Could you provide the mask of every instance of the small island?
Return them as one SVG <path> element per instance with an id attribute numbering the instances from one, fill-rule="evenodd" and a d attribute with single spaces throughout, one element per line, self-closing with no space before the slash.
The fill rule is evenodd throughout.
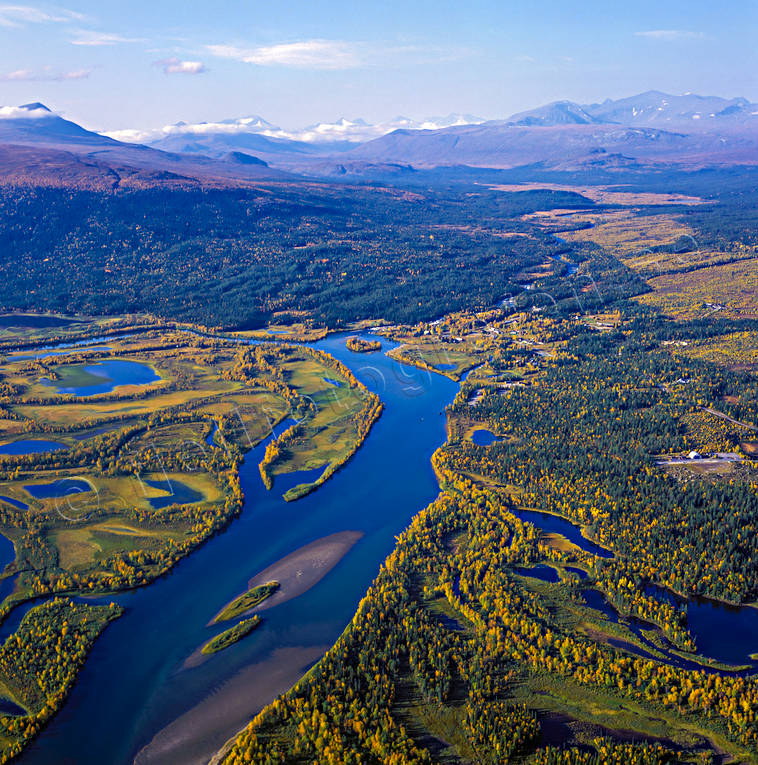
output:
<path id="1" fill-rule="evenodd" d="M 230 620 L 236 618 L 260 604 L 278 590 L 279 586 L 279 581 L 270 581 L 252 588 L 247 592 L 239 596 L 226 605 L 213 620 L 213 623 Z"/>
<path id="2" fill-rule="evenodd" d="M 365 340 L 355 336 L 347 337 L 346 343 L 346 347 L 350 350 L 356 353 L 366 353 L 379 351 L 382 347 L 381 342 L 377 340 Z"/>
<path id="3" fill-rule="evenodd" d="M 213 638 L 202 647 L 201 653 L 207 655 L 216 653 L 239 641 L 253 630 L 259 626 L 263 619 L 257 614 L 249 618 L 244 620 L 226 630 Z"/>

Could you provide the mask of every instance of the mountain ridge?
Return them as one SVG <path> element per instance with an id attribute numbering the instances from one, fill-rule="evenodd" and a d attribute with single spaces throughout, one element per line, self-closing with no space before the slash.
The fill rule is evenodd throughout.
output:
<path id="1" fill-rule="evenodd" d="M 280 179 L 311 178 L 400 178 L 419 169 L 444 168 L 512 169 L 531 166 L 560 171 L 646 169 L 668 166 L 684 169 L 758 164 L 758 106 L 745 99 L 686 94 L 675 96 L 653 90 L 630 97 L 582 105 L 565 99 L 498 120 L 466 122 L 472 116 L 452 114 L 436 120 L 451 123 L 445 127 L 398 117 L 390 122 L 398 127 L 373 139 L 355 142 L 353 130 L 378 130 L 362 120 L 343 120 L 311 126 L 312 133 L 324 125 L 320 140 L 295 140 L 259 115 L 213 123 L 176 123 L 162 139 L 150 145 L 127 142 L 86 129 L 60 116 L 38 101 L 15 107 L 0 107 L 1 183 L 22 182 L 56 183 L 55 173 L 74 185 L 78 176 L 85 185 L 112 184 L 114 175 L 124 184 L 183 184 L 230 185 Z M 14 158 L 9 146 L 27 147 Z M 342 140 L 333 139 L 342 130 Z"/>

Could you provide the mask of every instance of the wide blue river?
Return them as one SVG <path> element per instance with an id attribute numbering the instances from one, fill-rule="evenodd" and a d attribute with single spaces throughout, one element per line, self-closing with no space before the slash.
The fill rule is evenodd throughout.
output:
<path id="1" fill-rule="evenodd" d="M 118 765 L 122 763 L 203 763 L 263 706 L 293 684 L 340 635 L 394 543 L 394 538 L 416 513 L 436 496 L 438 488 L 429 457 L 445 438 L 444 407 L 451 402 L 459 386 L 450 379 L 395 362 L 383 354 L 393 344 L 383 341 L 382 353 L 354 354 L 346 349 L 341 335 L 313 344 L 343 361 L 362 383 L 381 397 L 386 409 L 355 457 L 315 492 L 290 504 L 280 497 L 291 481 L 279 481 L 267 492 L 257 472 L 263 445 L 248 453 L 241 471 L 245 500 L 243 512 L 228 528 L 177 565 L 171 573 L 147 587 L 114 598 L 128 609 L 97 641 L 65 706 L 21 758 L 22 763 L 52 765 Z M 301 547 L 334 533 L 357 531 L 363 535 L 321 580 L 299 596 L 262 611 L 264 624 L 244 640 L 198 664 L 197 649 L 217 631 L 207 623 L 226 602 L 246 589 L 251 577 Z M 15 620 L 11 617 L 2 632 L 11 629 Z"/>
<path id="2" fill-rule="evenodd" d="M 266 442 L 249 452 L 240 471 L 246 501 L 241 515 L 222 532 L 177 565 L 171 573 L 147 587 L 114 598 L 127 610 L 98 640 L 65 706 L 19 760 L 34 765 L 117 765 L 126 764 L 194 765 L 204 763 L 264 705 L 295 683 L 336 641 L 394 544 L 394 538 L 439 491 L 429 458 L 445 438 L 444 409 L 459 387 L 447 378 L 390 360 L 384 353 L 394 345 L 382 338 L 383 352 L 357 355 L 344 348 L 345 336 L 335 335 L 312 345 L 340 359 L 386 406 L 383 414 L 354 458 L 315 492 L 293 503 L 283 502 L 282 493 L 297 483 L 314 480 L 319 471 L 277 479 L 272 491 L 265 490 L 257 470 Z M 242 641 L 209 658 L 199 656 L 199 648 L 222 628 L 207 625 L 222 606 L 249 587 L 250 579 L 263 572 L 265 578 L 283 578 L 264 571 L 301 549 L 330 537 L 342 541 L 346 554 L 335 564 L 328 543 L 288 567 L 296 575 L 262 609 L 263 625 Z M 702 655 L 733 664 L 753 664 L 747 656 L 758 649 L 758 608 L 734 608 L 704 600 L 689 601 L 688 622 Z M 613 555 L 582 536 L 580 529 L 565 519 L 525 509 L 516 514 L 544 530 L 562 534 L 582 548 L 605 558 Z M 619 620 L 598 591 L 587 590 L 588 604 Z M 0 628 L 0 641 L 16 629 L 25 608 L 16 609 Z M 304 581 L 319 565 L 325 573 L 311 588 L 297 587 L 300 568 Z M 12 559 L 13 549 L 0 538 L 0 564 Z M 670 655 L 672 664 L 695 669 L 698 664 Z M 279 424 L 276 433 L 287 428 L 291 421 Z M 297 596 L 283 601 L 285 590 Z"/>

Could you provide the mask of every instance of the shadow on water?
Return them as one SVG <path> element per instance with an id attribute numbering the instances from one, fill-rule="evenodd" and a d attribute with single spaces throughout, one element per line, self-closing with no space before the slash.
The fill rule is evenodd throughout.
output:
<path id="1" fill-rule="evenodd" d="M 550 566 L 539 564 L 532 567 L 514 567 L 514 571 L 518 574 L 522 576 L 535 578 L 550 583 L 555 583 L 560 581 L 560 576 L 556 569 Z"/>
<path id="2" fill-rule="evenodd" d="M 148 485 L 152 488 L 166 492 L 164 496 L 148 498 L 150 505 L 155 509 L 160 509 L 174 504 L 181 505 L 196 503 L 203 499 L 202 493 L 193 489 L 185 484 L 175 479 L 157 480 L 151 480 L 143 479 L 144 483 Z"/>
<path id="3" fill-rule="evenodd" d="M 0 698 L 0 714 L 14 716 L 22 716 L 26 715 L 26 710 L 19 706 L 11 700 L 4 698 Z"/>

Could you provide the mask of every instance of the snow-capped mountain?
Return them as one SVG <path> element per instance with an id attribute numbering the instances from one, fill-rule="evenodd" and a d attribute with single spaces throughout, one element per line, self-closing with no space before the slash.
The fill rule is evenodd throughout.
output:
<path id="1" fill-rule="evenodd" d="M 126 143 L 90 130 L 62 117 L 39 102 L 16 106 L 0 106 L 0 183 L 16 182 L 49 185 L 65 185 L 79 188 L 106 189 L 160 185 L 221 185 L 265 178 L 282 178 L 282 173 L 268 168 L 266 163 L 245 153 L 241 156 L 228 150 L 221 159 L 212 159 L 198 155 L 176 154 L 133 143 Z"/>
<path id="2" fill-rule="evenodd" d="M 85 129 L 75 123 L 60 117 L 39 101 L 19 106 L 0 106 L 0 143 L 21 144 L 33 144 L 45 143 L 49 145 L 67 144 L 96 145 L 115 145 L 115 140 Z"/>
<path id="3" fill-rule="evenodd" d="M 583 106 L 584 110 L 599 122 L 682 130 L 703 130 L 758 125 L 758 106 L 744 98 L 725 98 L 692 94 L 672 95 L 657 91 L 649 91 L 632 97 L 615 100 L 608 99 L 602 103 Z"/>
<path id="4" fill-rule="evenodd" d="M 417 130 L 433 130 L 470 124 L 481 124 L 484 120 L 468 114 L 450 114 L 446 116 L 417 120 L 401 116 L 383 122 L 371 123 L 359 118 L 351 119 L 341 118 L 331 122 L 320 122 L 300 128 L 286 129 L 272 123 L 257 115 L 211 122 L 188 123 L 179 122 L 154 131 L 121 130 L 107 132 L 106 135 L 118 140 L 144 143 L 166 150 L 208 154 L 212 156 L 219 156 L 231 150 L 254 150 L 273 153 L 289 152 L 310 154 L 345 150 L 398 129 Z"/>
<path id="5" fill-rule="evenodd" d="M 608 99 L 600 103 L 582 105 L 569 101 L 558 101 L 524 112 L 513 115 L 500 124 L 527 126 L 552 126 L 578 124 L 615 124 L 634 127 L 649 127 L 686 132 L 748 127 L 758 125 L 758 106 L 744 98 L 725 98 L 692 94 L 673 95 L 657 91 L 649 91 L 637 95 L 616 100 Z"/>
<path id="6" fill-rule="evenodd" d="M 591 114 L 583 107 L 573 102 L 564 100 L 551 103 L 541 107 L 512 115 L 505 123 L 510 125 L 529 126 L 546 126 L 588 124 L 598 123 L 602 121 Z"/>

